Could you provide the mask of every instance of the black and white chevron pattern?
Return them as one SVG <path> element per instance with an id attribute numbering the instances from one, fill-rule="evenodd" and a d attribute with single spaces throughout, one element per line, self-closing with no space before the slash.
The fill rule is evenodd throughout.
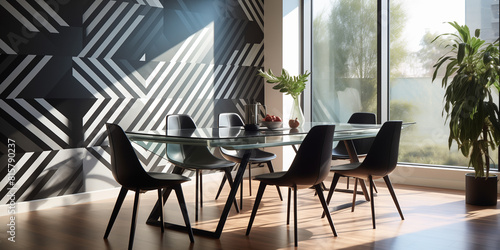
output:
<path id="1" fill-rule="evenodd" d="M 188 0 L 84 0 L 78 1 L 28 0 L 0 0 L 0 20 L 2 24 L 0 35 L 0 121 L 0 204 L 8 203 L 7 158 L 7 142 L 10 138 L 16 142 L 16 201 L 25 201 L 111 188 L 117 185 L 109 171 L 110 158 L 105 129 L 106 122 L 118 123 L 126 130 L 164 129 L 165 115 L 175 113 L 191 114 L 199 127 L 213 127 L 219 112 L 236 112 L 243 114 L 243 106 L 252 100 L 263 101 L 263 82 L 256 74 L 263 64 L 263 0 L 216 0 L 210 1 Z M 146 169 L 169 172 L 172 166 L 163 158 L 137 146 L 137 152 Z"/>

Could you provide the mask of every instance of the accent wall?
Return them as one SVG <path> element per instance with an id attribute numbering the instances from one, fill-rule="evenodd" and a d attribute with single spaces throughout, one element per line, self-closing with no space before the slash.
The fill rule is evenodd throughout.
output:
<path id="1" fill-rule="evenodd" d="M 242 115 L 245 103 L 264 100 L 264 83 L 257 75 L 257 70 L 263 66 L 263 0 L 34 0 L 0 0 L 0 206 L 13 200 L 20 202 L 107 189 L 119 186 L 111 175 L 109 149 L 105 127 L 105 123 L 117 123 L 125 130 L 156 130 L 165 128 L 165 115 L 179 113 L 191 115 L 199 127 L 215 126 L 220 112 L 236 112 Z M 168 172 L 171 167 L 166 160 L 136 146 L 138 154 L 146 169 Z"/>

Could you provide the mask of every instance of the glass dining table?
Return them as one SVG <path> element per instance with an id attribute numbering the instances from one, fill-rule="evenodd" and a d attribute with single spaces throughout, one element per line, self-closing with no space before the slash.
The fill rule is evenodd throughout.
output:
<path id="1" fill-rule="evenodd" d="M 194 234 L 216 238 L 220 237 L 229 214 L 230 209 L 236 198 L 236 193 L 241 182 L 250 157 L 250 153 L 251 149 L 259 148 L 295 145 L 300 145 L 302 141 L 313 126 L 326 124 L 335 125 L 334 141 L 344 141 L 349 153 L 351 162 L 355 162 L 359 161 L 351 140 L 365 138 L 375 137 L 381 126 L 380 124 L 358 124 L 316 122 L 312 123 L 305 123 L 302 127 L 295 129 L 286 128 L 270 129 L 262 128 L 257 131 L 246 131 L 241 127 L 217 128 L 180 129 L 157 131 L 127 131 L 126 133 L 130 141 L 134 142 L 149 151 L 164 158 L 165 156 L 166 144 L 183 144 L 204 146 L 211 147 L 223 147 L 227 149 L 238 150 L 242 150 L 245 152 L 241 163 L 234 178 L 232 186 L 215 231 L 209 231 L 201 229 L 193 228 Z M 161 226 L 159 219 L 159 201 L 157 201 L 148 218 L 146 224 Z M 185 226 L 164 222 L 166 228 L 183 231 L 185 230 Z M 163 194 L 164 202 L 168 199 L 171 190 L 165 189 Z M 175 166 L 172 172 L 181 174 L 184 170 Z M 402 127 L 406 127 L 410 123 L 404 123 Z"/>

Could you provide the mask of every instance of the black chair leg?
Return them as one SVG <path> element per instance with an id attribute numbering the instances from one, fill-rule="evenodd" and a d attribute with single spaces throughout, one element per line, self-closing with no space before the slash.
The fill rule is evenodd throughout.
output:
<path id="1" fill-rule="evenodd" d="M 331 183 L 330 189 L 327 197 L 326 202 L 327 206 L 328 206 L 331 200 L 333 194 L 335 190 L 335 189 L 340 177 L 342 177 L 339 174 L 335 173 Z M 324 218 L 326 214 L 324 211 L 321 217 L 322 218 Z"/>
<path id="2" fill-rule="evenodd" d="M 262 181 L 259 186 L 258 192 L 255 200 L 248 226 L 246 231 L 246 235 L 249 235 L 252 225 L 254 220 L 264 192 L 267 185 L 267 184 L 264 183 Z"/>
<path id="3" fill-rule="evenodd" d="M 137 218 L 137 212 L 139 203 L 139 199 L 140 191 L 138 188 L 136 191 L 135 189 L 135 196 L 134 201 L 132 218 L 130 234 L 129 239 L 129 244 L 128 248 L 129 250 L 132 249 L 134 238 L 136 226 Z"/>
<path id="4" fill-rule="evenodd" d="M 106 228 L 105 234 L 103 238 L 106 239 L 107 239 L 112 228 L 116 218 L 122 205 L 128 191 L 129 190 L 123 187 L 122 187 L 116 201 L 112 214 L 108 223 L 107 230 Z"/>
<path id="5" fill-rule="evenodd" d="M 229 184 L 232 186 L 233 184 L 233 180 L 231 174 L 231 169 L 229 168 L 224 168 L 225 175 L 227 179 Z M 237 213 L 239 213 L 240 212 L 236 199 L 234 201 L 234 205 Z"/>
<path id="6" fill-rule="evenodd" d="M 200 194 L 199 192 L 200 196 L 200 208 L 203 207 L 203 186 L 202 182 L 203 178 L 202 176 L 202 172 L 203 171 L 199 170 L 199 186 Z"/>
<path id="7" fill-rule="evenodd" d="M 269 161 L 267 162 L 268 168 L 270 173 L 274 173 L 274 169 L 271 161 Z M 282 195 L 280 189 L 280 188 L 277 184 L 276 186 L 277 190 L 281 201 L 283 201 Z"/>
<path id="8" fill-rule="evenodd" d="M 251 181 L 251 175 L 252 177 L 251 171 L 252 167 L 251 164 L 248 164 L 248 176 L 249 192 L 249 196 L 252 196 Z M 242 191 L 241 193 L 243 193 Z M 243 184 L 243 181 L 242 182 Z M 242 207 L 242 204 L 241 205 Z"/>
<path id="9" fill-rule="evenodd" d="M 190 223 L 188 214 L 187 207 L 182 190 L 180 183 L 179 185 L 174 186 L 174 190 L 175 190 L 178 201 L 186 226 L 186 230 L 187 229 L 189 234 L 190 242 L 194 243 L 194 238 L 192 228 Z"/>
<path id="10" fill-rule="evenodd" d="M 298 245 L 298 231 L 297 224 L 298 226 L 297 219 L 297 187 L 295 186 L 293 187 L 294 199 L 294 235 L 295 247 L 299 246 Z"/>
<path id="11" fill-rule="evenodd" d="M 315 187 L 317 194 L 318 192 L 318 197 L 320 201 L 329 223 L 333 233 L 336 238 L 337 234 L 337 233 L 332 219 L 328 209 L 328 205 L 327 205 L 324 197 L 323 192 L 321 192 L 322 189 L 320 185 L 316 185 Z"/>
<path id="12" fill-rule="evenodd" d="M 199 210 L 198 212 L 199 192 L 199 177 L 198 179 L 199 170 L 196 170 L 195 173 L 195 221 L 198 221 L 198 216 Z"/>
<path id="13" fill-rule="evenodd" d="M 216 195 L 215 200 L 217 200 L 223 188 L 223 186 L 224 186 L 227 179 L 225 175 L 224 175 L 220 185 L 218 191 Z"/>
<path id="14" fill-rule="evenodd" d="M 158 199 L 160 206 L 160 214 L 161 230 L 162 234 L 164 231 L 164 204 L 161 189 L 162 188 L 158 189 Z"/>
<path id="15" fill-rule="evenodd" d="M 288 197 L 287 212 L 287 225 L 289 225 L 290 215 L 291 199 L 291 189 L 289 186 L 288 191 Z"/>
<path id="16" fill-rule="evenodd" d="M 397 208 L 399 213 L 402 220 L 404 220 L 404 217 L 398 201 L 395 193 L 391 182 L 389 178 L 389 176 L 384 176 L 383 178 L 388 188 L 394 202 Z"/>
<path id="17" fill-rule="evenodd" d="M 370 174 L 368 177 L 368 179 L 370 186 L 370 191 L 371 205 L 372 219 L 373 229 L 376 229 L 375 214 L 374 204 L 373 187 L 373 178 Z"/>

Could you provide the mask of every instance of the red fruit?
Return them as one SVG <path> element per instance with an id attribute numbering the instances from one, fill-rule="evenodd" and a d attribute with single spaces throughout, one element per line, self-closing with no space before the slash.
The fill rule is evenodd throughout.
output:
<path id="1" fill-rule="evenodd" d="M 279 116 L 275 116 L 275 122 L 282 122 L 282 120 Z"/>
<path id="2" fill-rule="evenodd" d="M 270 122 L 274 120 L 272 118 L 268 113 L 264 119 L 266 122 Z"/>
<path id="3" fill-rule="evenodd" d="M 295 120 L 291 119 L 289 121 L 289 127 L 292 128 L 297 128 L 300 124 L 300 123 L 297 118 Z"/>

